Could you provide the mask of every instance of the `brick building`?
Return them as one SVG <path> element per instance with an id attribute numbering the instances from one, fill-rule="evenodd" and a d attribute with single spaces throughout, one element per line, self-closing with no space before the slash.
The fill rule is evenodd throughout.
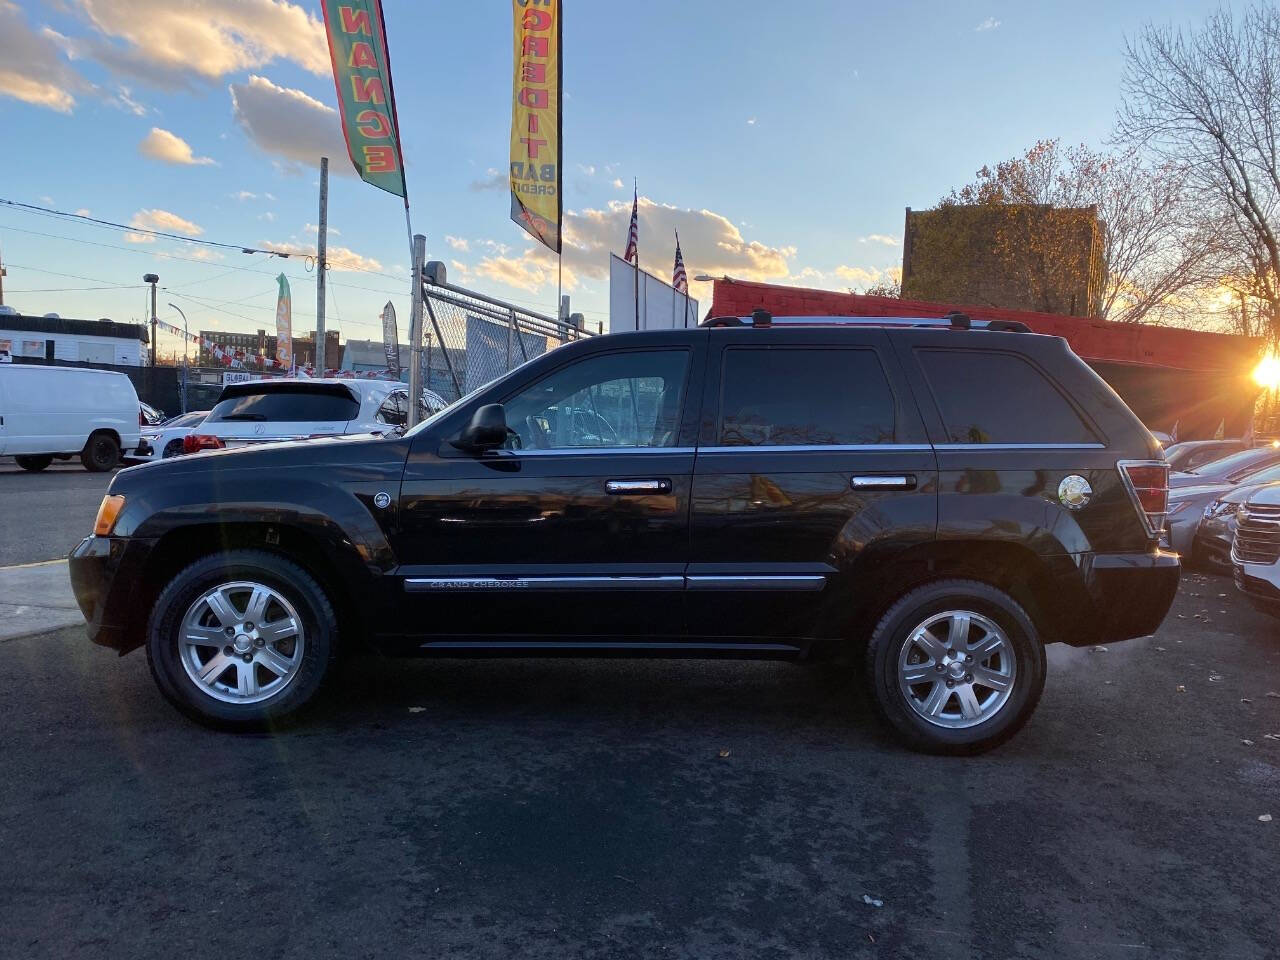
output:
<path id="1" fill-rule="evenodd" d="M 1102 233 L 1095 207 L 1065 208 L 1023 204 L 985 205 L 948 205 L 925 211 L 906 210 L 901 287 L 903 298 L 942 303 L 961 303 L 1073 316 L 1096 316 L 1100 311 L 1105 282 Z"/>

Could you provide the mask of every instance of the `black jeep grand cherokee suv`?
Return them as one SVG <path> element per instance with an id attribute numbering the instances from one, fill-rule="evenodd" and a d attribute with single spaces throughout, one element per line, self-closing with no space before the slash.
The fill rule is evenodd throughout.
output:
<path id="1" fill-rule="evenodd" d="M 528 363 L 397 438 L 333 438 L 198 455 L 124 470 L 114 478 L 93 533 L 71 555 L 71 577 L 93 640 L 123 653 L 145 644 L 156 683 L 174 706 L 198 720 L 224 727 L 252 727 L 293 712 L 314 697 L 342 644 L 413 654 L 597 654 L 803 658 L 853 651 L 864 658 L 866 681 L 884 717 L 915 748 L 970 753 L 1007 739 L 1029 719 L 1046 681 L 1043 643 L 1094 644 L 1150 634 L 1167 614 L 1179 578 L 1178 557 L 1156 548 L 1167 496 L 1167 470 L 1156 442 L 1122 401 L 1059 338 L 928 321 L 773 319 L 760 312 L 753 321 L 713 320 L 699 329 L 614 335 L 573 342 Z"/>

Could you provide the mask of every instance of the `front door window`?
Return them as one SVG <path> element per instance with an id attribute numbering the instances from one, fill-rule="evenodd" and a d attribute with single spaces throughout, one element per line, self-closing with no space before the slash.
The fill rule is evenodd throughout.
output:
<path id="1" fill-rule="evenodd" d="M 620 352 L 593 356 L 557 370 L 506 401 L 505 410 L 510 432 L 506 448 L 529 450 L 569 450 L 591 448 L 675 447 L 688 368 L 688 350 L 657 350 Z"/>

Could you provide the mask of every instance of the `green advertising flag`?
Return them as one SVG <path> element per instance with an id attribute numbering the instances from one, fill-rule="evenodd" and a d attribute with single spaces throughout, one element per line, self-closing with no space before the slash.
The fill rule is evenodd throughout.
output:
<path id="1" fill-rule="evenodd" d="M 341 120 L 350 158 L 359 176 L 368 183 L 408 200 L 381 0 L 323 0 L 322 4 Z"/>

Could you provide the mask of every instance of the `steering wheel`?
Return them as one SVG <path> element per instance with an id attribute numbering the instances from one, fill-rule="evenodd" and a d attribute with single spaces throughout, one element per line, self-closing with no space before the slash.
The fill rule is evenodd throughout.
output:
<path id="1" fill-rule="evenodd" d="M 524 422 L 530 437 L 533 441 L 531 445 L 532 449 L 546 449 L 550 447 L 550 436 L 547 430 L 532 415 L 524 417 Z"/>

